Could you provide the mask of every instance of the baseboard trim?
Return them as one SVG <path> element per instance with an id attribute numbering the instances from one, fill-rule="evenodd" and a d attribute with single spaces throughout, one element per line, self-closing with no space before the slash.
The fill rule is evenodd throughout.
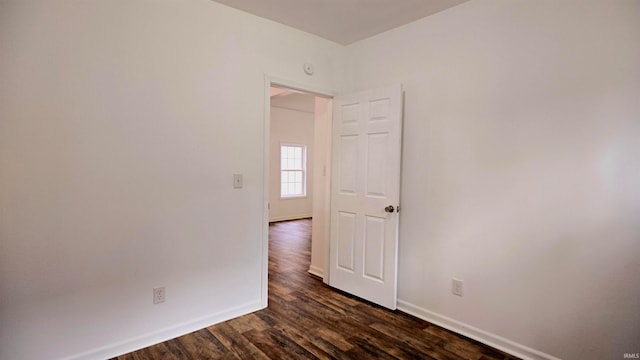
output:
<path id="1" fill-rule="evenodd" d="M 298 215 L 286 216 L 270 218 L 269 220 L 270 224 L 272 222 L 287 221 L 292 220 L 305 219 L 312 218 L 312 214 L 307 214 L 303 215 Z"/>
<path id="2" fill-rule="evenodd" d="M 247 314 L 262 309 L 261 301 L 255 301 L 220 312 L 198 318 L 130 339 L 118 342 L 68 357 L 63 359 L 68 360 L 108 359 L 118 356 L 169 340 L 233 318 Z"/>
<path id="3" fill-rule="evenodd" d="M 485 344 L 507 353 L 521 358 L 524 360 L 560 360 L 559 358 L 531 348 L 502 337 L 445 316 L 417 306 L 405 301 L 398 299 L 397 304 L 398 311 L 399 310 L 434 324 Z"/>
<path id="4" fill-rule="evenodd" d="M 324 279 L 324 270 L 315 266 L 311 265 L 309 268 L 308 273 L 321 278 Z"/>

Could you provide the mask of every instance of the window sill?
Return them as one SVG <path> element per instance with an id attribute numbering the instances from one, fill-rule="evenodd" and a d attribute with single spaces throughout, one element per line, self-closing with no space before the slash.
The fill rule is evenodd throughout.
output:
<path id="1" fill-rule="evenodd" d="M 287 196 L 285 197 L 281 196 L 280 199 L 283 200 L 292 200 L 301 199 L 305 199 L 308 197 L 305 195 L 301 195 L 299 196 Z"/>

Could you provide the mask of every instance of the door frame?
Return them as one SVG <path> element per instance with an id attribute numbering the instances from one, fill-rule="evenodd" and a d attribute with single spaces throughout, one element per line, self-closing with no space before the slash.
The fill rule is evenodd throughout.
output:
<path id="1" fill-rule="evenodd" d="M 270 107 L 271 102 L 270 95 L 270 90 L 271 86 L 278 86 L 301 91 L 323 97 L 334 98 L 339 92 L 304 83 L 300 83 L 287 79 L 265 74 L 264 79 L 264 112 L 263 135 L 263 208 L 262 231 L 261 268 L 262 275 L 261 284 L 261 306 L 264 308 L 268 306 L 268 250 L 269 216 L 269 187 L 270 157 Z M 329 275 L 329 249 L 330 242 L 328 238 L 325 242 L 325 252 L 323 282 L 328 283 Z M 332 180 L 328 178 L 329 183 Z"/>

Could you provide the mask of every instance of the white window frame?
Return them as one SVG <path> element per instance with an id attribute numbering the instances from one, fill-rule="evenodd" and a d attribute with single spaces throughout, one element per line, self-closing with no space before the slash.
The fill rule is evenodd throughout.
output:
<path id="1" fill-rule="evenodd" d="M 281 142 L 279 148 L 279 152 L 280 182 L 280 199 L 295 199 L 306 198 L 307 196 L 306 189 L 307 191 L 307 146 L 304 144 L 285 142 Z M 284 171 L 291 172 L 299 172 L 302 174 L 301 187 L 301 193 L 289 195 L 290 194 L 283 194 L 283 175 L 282 177 Z M 301 168 L 284 168 L 282 161 L 282 155 L 283 147 L 291 147 L 300 148 L 302 151 Z"/>

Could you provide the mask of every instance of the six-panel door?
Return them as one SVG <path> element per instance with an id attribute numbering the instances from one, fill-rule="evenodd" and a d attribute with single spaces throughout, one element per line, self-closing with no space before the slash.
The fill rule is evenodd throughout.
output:
<path id="1" fill-rule="evenodd" d="M 400 86 L 374 90 L 339 96 L 334 99 L 333 134 L 330 265 L 329 285 L 391 309 L 396 309 L 396 291 L 398 216 L 396 209 L 399 202 L 402 106 L 402 91 Z M 393 212 L 384 211 L 390 204 Z"/>

